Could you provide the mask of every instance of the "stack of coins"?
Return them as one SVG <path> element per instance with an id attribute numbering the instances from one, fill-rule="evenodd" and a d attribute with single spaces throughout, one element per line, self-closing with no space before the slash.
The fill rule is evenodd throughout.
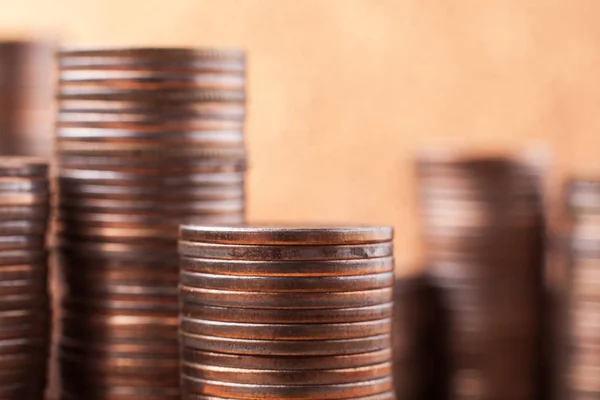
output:
<path id="1" fill-rule="evenodd" d="M 0 399 L 43 399 L 46 380 L 46 367 L 50 337 L 50 313 L 47 283 L 48 270 L 47 266 L 46 233 L 49 210 L 49 185 L 47 162 L 38 159 L 18 157 L 0 157 Z"/>
<path id="2" fill-rule="evenodd" d="M 234 50 L 188 49 L 101 49 L 97 50 L 64 50 L 59 55 L 59 108 L 57 134 L 59 195 L 58 202 L 58 227 L 59 255 L 65 290 L 62 302 L 62 331 L 60 356 L 64 397 L 83 399 L 179 399 L 178 330 L 178 263 L 177 244 L 178 228 L 180 223 L 243 223 L 245 204 L 244 187 L 246 160 L 243 132 L 245 115 L 245 57 L 243 52 Z"/>
<path id="3" fill-rule="evenodd" d="M 541 343 L 540 345 L 543 259 L 543 223 L 540 194 L 534 175 L 528 166 L 511 158 L 440 155 L 423 156 L 419 161 L 418 169 L 428 264 L 427 272 L 433 283 L 440 291 L 444 309 L 446 340 L 447 379 L 449 399 L 535 399 L 539 393 Z"/>
<path id="4" fill-rule="evenodd" d="M 596 398 L 600 396 L 600 377 L 597 373 L 600 369 L 600 293 L 598 289 L 600 285 L 600 180 L 572 180 L 566 187 L 566 208 L 568 220 L 567 235 L 567 258 L 570 284 L 567 291 L 567 343 L 568 347 L 567 358 L 565 398 L 576 399 Z"/>
<path id="5" fill-rule="evenodd" d="M 443 381 L 443 356 L 441 347 L 443 334 L 442 330 L 443 325 L 440 319 L 439 304 L 436 292 L 424 276 L 419 275 L 400 278 L 396 280 L 394 291 L 393 342 L 393 363 L 395 392 L 398 399 L 442 399 L 444 386 Z"/>
<path id="6" fill-rule="evenodd" d="M 180 338 L 182 349 L 182 390 L 184 399 L 358 399 L 381 400 L 394 399 L 391 374 L 391 332 L 393 273 L 392 229 L 387 227 L 290 228 L 261 226 L 233 227 L 204 227 L 188 225 L 181 228 L 179 248 L 181 256 L 180 297 L 181 305 Z"/>

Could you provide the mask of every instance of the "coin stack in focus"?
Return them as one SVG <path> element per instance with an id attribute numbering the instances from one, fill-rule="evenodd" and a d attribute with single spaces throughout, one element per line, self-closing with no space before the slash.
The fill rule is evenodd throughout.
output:
<path id="1" fill-rule="evenodd" d="M 597 373 L 600 369 L 600 290 L 600 219 L 600 180 L 573 180 L 567 185 L 566 196 L 566 208 L 568 220 L 567 251 L 568 274 L 570 282 L 567 292 L 567 327 L 566 334 L 568 349 L 567 357 L 565 399 L 590 399 L 600 397 L 600 377 Z"/>
<path id="2" fill-rule="evenodd" d="M 397 279 L 394 288 L 393 345 L 393 364 L 395 393 L 398 399 L 416 400 L 437 399 L 443 399 L 443 368 L 441 342 L 443 335 L 437 293 L 424 276 L 411 276 Z"/>
<path id="3" fill-rule="evenodd" d="M 38 159 L 19 157 L 0 157 L 0 399 L 43 399 L 46 381 L 46 366 L 50 339 L 50 311 L 47 284 L 48 269 L 47 267 L 46 232 L 49 213 L 49 183 L 47 162 Z"/>
<path id="4" fill-rule="evenodd" d="M 64 398 L 91 399 L 179 399 L 178 302 L 177 292 L 178 272 L 177 236 L 179 223 L 243 223 L 245 209 L 244 182 L 246 163 L 244 140 L 245 99 L 245 54 L 238 50 L 188 49 L 101 49 L 97 50 L 64 50 L 59 55 L 59 70 L 57 145 L 59 166 L 58 233 L 60 264 L 65 288 L 62 304 L 61 371 Z"/>
<path id="5" fill-rule="evenodd" d="M 421 158 L 418 163 L 418 169 L 428 264 L 427 272 L 433 283 L 440 291 L 447 325 L 444 329 L 447 336 L 445 345 L 449 399 L 533 399 L 539 396 L 540 362 L 541 350 L 540 340 L 542 319 L 541 310 L 543 287 L 543 223 L 539 190 L 533 173 L 526 164 L 504 157 L 476 157 L 460 155 L 432 154 Z"/>
<path id="6" fill-rule="evenodd" d="M 181 304 L 180 339 L 182 350 L 182 392 L 185 399 L 209 398 L 214 399 L 394 399 L 391 374 L 391 331 L 393 271 L 392 229 L 385 227 L 312 228 L 256 227 L 204 227 L 189 225 L 181 227 L 179 250 L 181 255 L 180 298 Z"/>

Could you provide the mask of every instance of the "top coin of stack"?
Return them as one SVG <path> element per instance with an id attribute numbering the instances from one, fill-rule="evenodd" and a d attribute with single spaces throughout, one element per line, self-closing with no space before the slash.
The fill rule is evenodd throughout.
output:
<path id="1" fill-rule="evenodd" d="M 418 165 L 427 255 L 428 273 L 434 285 L 439 288 L 447 316 L 448 352 L 450 399 L 474 398 L 531 399 L 537 397 L 539 369 L 542 286 L 542 240 L 543 224 L 540 198 L 534 176 L 529 167 L 516 160 L 504 157 L 477 157 L 448 154 L 421 158 Z"/>
<path id="2" fill-rule="evenodd" d="M 597 374 L 600 364 L 600 289 L 600 180 L 579 180 L 571 180 L 567 185 L 565 205 L 568 217 L 566 256 L 570 281 L 567 290 L 568 295 L 567 308 L 567 331 L 568 347 L 566 377 L 567 398 L 595 398 L 600 396 L 600 379 Z"/>
<path id="3" fill-rule="evenodd" d="M 47 289 L 47 252 L 45 242 L 49 208 L 49 191 L 48 168 L 45 161 L 27 157 L 0 157 L 0 346 L 1 350 L 0 365 L 0 397 L 4 399 L 38 399 L 43 397 L 46 377 L 46 367 L 50 337 L 50 318 L 49 299 Z"/>
<path id="4" fill-rule="evenodd" d="M 393 399 L 391 376 L 391 331 L 393 274 L 392 229 L 387 227 L 335 227 L 329 228 L 307 227 L 232 226 L 208 227 L 185 225 L 180 229 L 180 295 L 181 307 L 180 338 L 182 349 L 182 398 L 242 399 Z"/>
<path id="5" fill-rule="evenodd" d="M 178 397 L 177 293 L 178 271 L 177 236 L 181 222 L 212 223 L 242 223 L 244 219 L 246 156 L 244 138 L 245 101 L 245 54 L 238 50 L 150 48 L 132 49 L 64 49 L 59 55 L 57 145 L 59 168 L 58 231 L 59 253 L 66 291 L 63 301 L 62 374 L 66 393 L 77 398 L 90 398 L 93 393 L 134 398 L 151 393 L 164 399 Z"/>

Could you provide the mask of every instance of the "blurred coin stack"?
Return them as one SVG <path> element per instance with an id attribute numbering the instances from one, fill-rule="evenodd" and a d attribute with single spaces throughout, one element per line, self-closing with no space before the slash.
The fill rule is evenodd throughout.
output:
<path id="1" fill-rule="evenodd" d="M 245 99 L 245 54 L 238 50 L 188 49 L 102 49 L 98 50 L 64 50 L 59 55 L 59 72 L 57 137 L 59 194 L 58 203 L 58 250 L 65 289 L 62 302 L 62 333 L 60 344 L 63 397 L 82 399 L 179 399 L 178 304 L 177 288 L 178 276 L 177 236 L 179 223 L 241 223 L 244 219 L 245 202 L 244 187 L 246 160 L 244 140 Z"/>
<path id="2" fill-rule="evenodd" d="M 391 332 L 393 271 L 392 229 L 385 227 L 311 228 L 257 227 L 204 227 L 190 225 L 181 227 L 179 250 L 181 255 L 180 298 L 181 302 L 180 340 L 182 348 L 182 390 L 184 399 L 346 399 L 381 400 L 394 399 L 391 374 Z"/>
<path id="3" fill-rule="evenodd" d="M 439 303 L 435 291 L 423 275 L 397 278 L 394 288 L 393 345 L 393 364 L 395 393 L 398 399 L 415 400 L 442 399 L 443 377 L 441 346 L 442 328 L 438 307 Z"/>
<path id="4" fill-rule="evenodd" d="M 541 312 L 542 293 L 543 225 L 540 196 L 537 183 L 529 166 L 510 158 L 461 155 L 431 154 L 418 159 L 418 170 L 428 265 L 427 272 L 432 282 L 440 291 L 444 309 L 448 390 L 450 399 L 534 399 L 539 397 L 540 364 L 541 348 L 540 341 L 542 318 Z"/>
<path id="5" fill-rule="evenodd" d="M 566 187 L 566 209 L 568 218 L 566 255 L 570 284 L 567 290 L 566 315 L 567 320 L 566 341 L 567 345 L 566 364 L 566 399 L 591 399 L 600 398 L 600 238 L 600 180 L 572 180 Z"/>
<path id="6" fill-rule="evenodd" d="M 49 213 L 49 184 L 47 163 L 38 159 L 18 157 L 0 157 L 0 399 L 43 399 L 46 380 L 46 366 L 50 339 L 50 311 L 47 284 L 48 269 L 47 267 L 46 232 Z"/>

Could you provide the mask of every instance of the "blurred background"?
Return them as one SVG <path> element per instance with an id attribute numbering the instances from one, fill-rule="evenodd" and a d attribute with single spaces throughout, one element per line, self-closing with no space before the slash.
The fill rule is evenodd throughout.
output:
<path id="1" fill-rule="evenodd" d="M 552 171 L 557 178 L 566 170 L 591 169 L 597 162 L 597 133 L 600 122 L 600 28 L 597 23 L 600 7 L 597 1 L 491 0 L 464 0 L 459 2 L 403 0 L 124 0 L 82 1 L 2 0 L 0 37 L 7 40 L 39 38 L 51 43 L 103 45 L 198 46 L 232 46 L 245 48 L 249 54 L 249 116 L 247 125 L 251 163 L 249 179 L 249 219 L 258 220 L 351 221 L 394 224 L 397 229 L 396 253 L 403 272 L 416 269 L 421 255 L 412 162 L 413 150 L 433 141 L 489 148 L 541 145 L 552 151 Z M 52 113 L 38 106 L 24 129 L 27 145 L 18 151 L 51 155 Z M 40 61 L 34 65 L 43 65 L 51 82 L 53 67 Z M 2 153 L 8 148 L 7 128 L 2 134 Z"/>

